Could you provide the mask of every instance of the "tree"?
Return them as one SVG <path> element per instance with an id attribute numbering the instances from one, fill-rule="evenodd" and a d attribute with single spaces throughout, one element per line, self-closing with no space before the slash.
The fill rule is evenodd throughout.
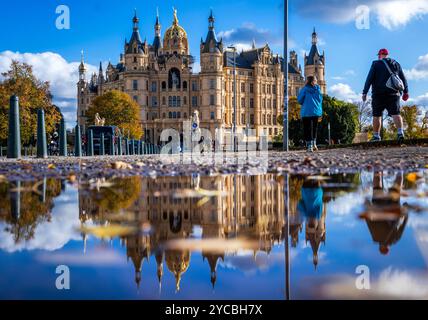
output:
<path id="1" fill-rule="evenodd" d="M 402 107 L 401 112 L 406 132 L 406 136 L 411 139 L 421 138 L 423 135 L 422 123 L 420 123 L 419 119 L 422 115 L 422 112 L 418 106 L 414 105 L 412 106 L 406 106 Z"/>
<path id="2" fill-rule="evenodd" d="M 10 68 L 7 72 L 2 73 L 3 80 L 0 83 L 0 141 L 4 143 L 7 139 L 8 131 L 8 124 L 9 102 L 10 96 L 15 95 L 19 96 L 20 110 L 21 134 L 22 143 L 25 145 L 30 143 L 36 135 L 37 121 L 37 109 L 43 108 L 45 112 L 46 131 L 49 135 L 55 130 L 56 124 L 61 120 L 61 115 L 57 107 L 52 104 L 52 97 L 49 87 L 49 83 L 38 80 L 34 75 L 31 66 L 25 63 L 21 63 L 17 61 L 12 61 Z"/>
<path id="3" fill-rule="evenodd" d="M 129 132 L 131 137 L 135 139 L 140 139 L 142 136 L 142 132 L 140 114 L 140 106 L 127 94 L 116 90 L 112 90 L 94 99 L 86 114 L 89 123 L 94 123 L 95 115 L 98 113 L 101 118 L 105 118 L 106 122 L 106 125 L 116 126 L 125 132 Z"/>
<path id="4" fill-rule="evenodd" d="M 358 132 L 362 133 L 363 132 L 367 132 L 370 126 L 371 126 L 372 118 L 372 110 L 371 106 L 369 102 L 365 102 L 361 101 L 357 103 L 356 104 L 357 110 Z"/>
<path id="5" fill-rule="evenodd" d="M 318 141 L 325 144 L 328 140 L 328 123 L 330 123 L 331 130 L 331 140 L 336 143 L 347 144 L 352 143 L 355 137 L 357 130 L 358 120 L 358 115 L 357 106 L 351 103 L 344 102 L 325 95 L 323 101 L 323 116 L 320 127 Z"/>

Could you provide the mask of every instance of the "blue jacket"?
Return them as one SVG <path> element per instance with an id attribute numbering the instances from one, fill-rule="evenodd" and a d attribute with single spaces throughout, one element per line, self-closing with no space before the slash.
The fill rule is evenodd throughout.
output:
<path id="1" fill-rule="evenodd" d="M 323 97 L 321 91 L 320 85 L 313 86 L 309 85 L 305 85 L 300 91 L 298 97 L 298 102 L 302 105 L 301 112 L 301 117 L 322 117 L 322 105 Z"/>
<path id="2" fill-rule="evenodd" d="M 322 216 L 323 206 L 323 190 L 321 187 L 315 188 L 307 188 L 303 187 L 301 191 L 302 199 L 299 201 L 297 210 L 307 218 L 313 218 L 318 219 Z"/>

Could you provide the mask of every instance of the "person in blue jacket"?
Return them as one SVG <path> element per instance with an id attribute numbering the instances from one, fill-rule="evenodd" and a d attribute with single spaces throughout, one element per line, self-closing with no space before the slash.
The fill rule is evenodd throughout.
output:
<path id="1" fill-rule="evenodd" d="M 323 98 L 320 87 L 317 83 L 317 80 L 315 76 L 308 76 L 307 81 L 305 85 L 300 91 L 298 97 L 298 101 L 301 106 L 301 115 L 303 124 L 304 134 L 304 138 L 306 142 L 307 149 L 310 153 L 317 149 L 316 144 L 318 124 L 319 119 L 322 115 L 322 104 Z"/>

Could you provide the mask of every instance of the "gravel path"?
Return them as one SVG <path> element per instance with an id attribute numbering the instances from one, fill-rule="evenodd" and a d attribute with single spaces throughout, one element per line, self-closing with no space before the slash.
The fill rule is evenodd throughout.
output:
<path id="1" fill-rule="evenodd" d="M 428 169 L 428 147 L 409 147 L 377 148 L 375 149 L 342 149 L 326 150 L 311 154 L 301 151 L 287 153 L 279 152 L 269 152 L 268 154 L 252 153 L 209 155 L 194 157 L 187 155 L 163 156 L 155 155 L 120 157 L 113 157 L 73 158 L 75 157 L 40 159 L 29 158 L 18 160 L 0 159 L 0 180 L 36 180 L 42 177 L 53 177 L 74 179 L 79 178 L 105 177 L 139 175 L 155 177 L 169 175 L 189 175 L 193 174 L 210 175 L 238 173 L 243 174 L 259 174 L 269 172 L 281 173 L 286 172 L 294 174 L 317 174 L 347 172 L 354 172 L 362 170 L 403 170 L 408 171 L 424 169 Z"/>

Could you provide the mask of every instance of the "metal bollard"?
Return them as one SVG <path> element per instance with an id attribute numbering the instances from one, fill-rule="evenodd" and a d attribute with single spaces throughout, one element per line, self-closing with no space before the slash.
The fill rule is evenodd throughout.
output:
<path id="1" fill-rule="evenodd" d="M 88 131 L 88 137 L 87 152 L 87 156 L 93 157 L 94 155 L 94 145 L 93 130 L 91 129 L 89 130 Z"/>
<path id="2" fill-rule="evenodd" d="M 81 130 L 79 125 L 76 125 L 75 130 L 75 152 L 74 152 L 76 157 L 81 157 L 82 155 L 82 145 L 81 134 Z"/>
<path id="3" fill-rule="evenodd" d="M 117 152 L 119 156 L 122 156 L 122 138 L 120 135 L 118 138 Z"/>
<path id="4" fill-rule="evenodd" d="M 100 151 L 99 155 L 102 156 L 106 155 L 105 154 L 105 150 L 104 137 L 104 133 L 101 133 L 100 138 Z"/>
<path id="5" fill-rule="evenodd" d="M 109 142 L 110 146 L 109 155 L 114 156 L 115 154 L 115 150 L 114 137 L 111 133 L 109 136 Z"/>
<path id="6" fill-rule="evenodd" d="M 8 141 L 7 158 L 21 158 L 21 144 L 20 131 L 19 98 L 14 95 L 10 97 L 9 120 L 8 137 Z"/>
<path id="7" fill-rule="evenodd" d="M 44 110 L 42 109 L 38 109 L 37 112 L 37 158 L 47 158 L 47 143 L 46 134 L 45 119 Z"/>
<path id="8" fill-rule="evenodd" d="M 66 157 L 67 155 L 67 136 L 65 122 L 64 118 L 62 117 L 60 121 L 60 125 L 59 142 L 59 155 L 63 157 Z"/>

